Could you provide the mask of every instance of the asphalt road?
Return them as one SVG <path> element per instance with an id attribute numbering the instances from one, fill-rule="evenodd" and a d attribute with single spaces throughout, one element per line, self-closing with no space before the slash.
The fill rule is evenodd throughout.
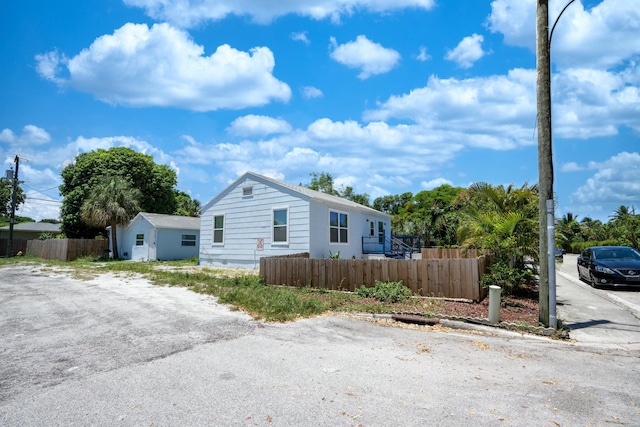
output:
<path id="1" fill-rule="evenodd" d="M 84 281 L 47 269 L 6 267 L 0 270 L 0 425 L 5 426 L 358 426 L 461 426 L 533 426 L 640 425 L 640 352 L 625 347 L 556 341 L 510 333 L 470 332 L 424 327 L 412 329 L 385 326 L 370 321 L 345 317 L 321 317 L 285 324 L 264 324 L 217 304 L 213 298 L 197 295 L 183 289 L 153 286 L 130 277 L 105 277 Z"/>
<path id="2" fill-rule="evenodd" d="M 577 255 L 571 254 L 565 254 L 563 263 L 557 263 L 557 307 L 558 317 L 563 320 L 564 324 L 571 329 L 570 337 L 583 344 L 595 344 L 603 346 L 640 350 L 640 289 L 632 290 L 615 288 L 595 289 L 579 279 L 577 271 Z"/>

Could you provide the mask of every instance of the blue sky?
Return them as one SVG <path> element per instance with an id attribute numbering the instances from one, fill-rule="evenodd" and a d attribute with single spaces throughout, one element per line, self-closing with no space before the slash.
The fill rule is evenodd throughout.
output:
<path id="1" fill-rule="evenodd" d="M 176 169 L 179 188 L 205 204 L 246 170 L 297 184 L 310 182 L 310 172 L 330 172 L 336 183 L 376 197 L 435 188 L 444 183 L 465 187 L 474 182 L 520 186 L 538 182 L 536 117 L 535 0 L 278 0 L 99 0 L 9 1 L 0 3 L 0 100 L 0 157 L 8 170 L 16 154 L 21 155 L 20 175 L 29 200 L 18 214 L 38 219 L 58 217 L 60 171 L 82 152 L 124 145 L 153 156 L 155 161 Z M 640 2 L 627 0 L 577 1 L 566 10 L 553 35 L 553 148 L 558 217 L 567 213 L 606 221 L 618 205 L 640 207 Z M 550 21 L 554 21 L 568 0 L 550 1 Z"/>

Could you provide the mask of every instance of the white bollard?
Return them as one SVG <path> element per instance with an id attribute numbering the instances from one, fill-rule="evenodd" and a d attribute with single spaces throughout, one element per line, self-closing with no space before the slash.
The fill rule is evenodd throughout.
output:
<path id="1" fill-rule="evenodd" d="M 492 323 L 499 323 L 500 299 L 501 289 L 499 286 L 491 285 L 489 288 L 489 321 Z"/>

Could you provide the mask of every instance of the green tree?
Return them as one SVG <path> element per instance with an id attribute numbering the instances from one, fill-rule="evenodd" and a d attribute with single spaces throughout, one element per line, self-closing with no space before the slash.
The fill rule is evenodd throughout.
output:
<path id="1" fill-rule="evenodd" d="M 512 186 L 495 186 L 485 183 L 476 183 L 471 186 L 466 194 L 467 202 L 461 211 L 461 224 L 458 230 L 458 235 L 464 246 L 487 249 L 495 253 L 496 259 L 490 270 L 490 274 L 483 276 L 483 286 L 494 284 L 502 286 L 504 294 L 517 293 L 519 287 L 532 278 L 532 272 L 525 266 L 525 258 L 538 260 L 538 191 L 537 186 L 530 187 L 525 184 L 519 189 Z"/>
<path id="2" fill-rule="evenodd" d="M 0 178 L 0 214 L 7 217 L 11 216 L 12 207 L 13 179 Z M 25 202 L 26 197 L 20 184 L 22 184 L 22 181 L 18 181 L 18 184 L 16 194 L 16 210 L 18 210 L 20 205 Z"/>
<path id="3" fill-rule="evenodd" d="M 113 259 L 119 259 L 119 255 L 117 243 L 117 225 L 128 223 L 140 210 L 140 205 L 138 201 L 142 198 L 142 194 L 139 189 L 134 188 L 122 177 L 107 176 L 102 178 L 100 182 L 94 186 L 84 201 L 80 210 L 82 220 L 88 224 L 100 228 L 104 228 L 108 225 L 111 225 L 111 235 L 113 254 Z"/>
<path id="4" fill-rule="evenodd" d="M 367 193 L 357 194 L 351 186 L 343 187 L 339 189 L 335 188 L 334 181 L 332 175 L 326 172 L 317 173 L 315 172 L 310 174 L 312 178 L 310 184 L 303 185 L 313 190 L 347 199 L 365 206 L 369 206 L 370 197 Z"/>
<path id="5" fill-rule="evenodd" d="M 314 172 L 310 174 L 312 178 L 310 183 L 306 185 L 307 188 L 327 194 L 339 196 L 339 193 L 335 187 L 332 175 L 328 173 L 324 172 L 318 173 Z"/>
<path id="6" fill-rule="evenodd" d="M 610 222 L 611 232 L 612 237 L 617 240 L 619 244 L 631 246 L 637 249 L 640 249 L 640 214 L 635 214 L 635 208 L 631 208 L 624 206 L 620 206 L 615 211 Z"/>
<path id="7" fill-rule="evenodd" d="M 189 194 L 179 190 L 176 190 L 175 195 L 177 207 L 176 211 L 174 213 L 175 215 L 195 217 L 199 217 L 201 205 L 198 199 L 192 199 Z"/>
<path id="8" fill-rule="evenodd" d="M 166 165 L 159 165 L 154 162 L 152 157 L 125 147 L 117 147 L 106 150 L 100 149 L 96 151 L 82 153 L 75 157 L 74 163 L 64 168 L 61 173 L 63 183 L 59 188 L 60 192 L 64 198 L 61 206 L 62 231 L 68 238 L 92 238 L 98 235 L 105 235 L 105 230 L 95 226 L 91 226 L 82 220 L 80 210 L 84 202 L 93 188 L 101 183 L 105 176 L 120 177 L 126 180 L 130 186 L 139 190 L 141 194 L 139 202 L 141 211 L 156 213 L 173 214 L 177 208 L 174 189 L 177 182 L 176 173 Z"/>
<path id="9" fill-rule="evenodd" d="M 376 198 L 373 203 L 373 208 L 382 212 L 386 213 L 390 215 L 398 215 L 402 211 L 406 209 L 407 204 L 411 202 L 413 195 L 411 192 L 406 192 L 399 195 L 389 195 Z"/>
<path id="10" fill-rule="evenodd" d="M 415 235 L 420 236 L 422 242 L 427 245 L 450 246 L 458 244 L 456 233 L 459 222 L 459 216 L 457 212 L 462 205 L 463 199 L 461 195 L 465 192 L 464 188 L 444 184 L 431 190 L 425 190 L 413 195 L 409 192 L 394 196 L 384 196 L 374 201 L 374 208 L 393 215 L 392 223 L 393 235 Z"/>
<path id="11" fill-rule="evenodd" d="M 555 234 L 556 246 L 563 248 L 568 251 L 571 249 L 571 244 L 582 238 L 582 228 L 580 224 L 577 220 L 578 216 L 569 212 L 563 216 L 563 217 L 556 221 L 555 228 Z"/>
<path id="12" fill-rule="evenodd" d="M 495 253 L 498 261 L 508 268 L 517 269 L 525 269 L 524 259 L 529 258 L 537 260 L 539 238 L 538 233 L 538 195 L 537 186 L 530 187 L 526 184 L 519 188 L 512 186 L 495 186 L 485 183 L 477 183 L 470 186 L 467 195 L 467 202 L 461 211 L 461 225 L 458 231 L 460 239 L 465 246 L 488 249 Z"/>

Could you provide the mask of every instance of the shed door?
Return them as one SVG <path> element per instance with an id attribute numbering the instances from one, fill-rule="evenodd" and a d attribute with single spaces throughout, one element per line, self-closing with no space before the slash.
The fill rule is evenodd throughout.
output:
<path id="1" fill-rule="evenodd" d="M 148 231 L 148 260 L 156 260 L 156 229 L 152 229 Z"/>

